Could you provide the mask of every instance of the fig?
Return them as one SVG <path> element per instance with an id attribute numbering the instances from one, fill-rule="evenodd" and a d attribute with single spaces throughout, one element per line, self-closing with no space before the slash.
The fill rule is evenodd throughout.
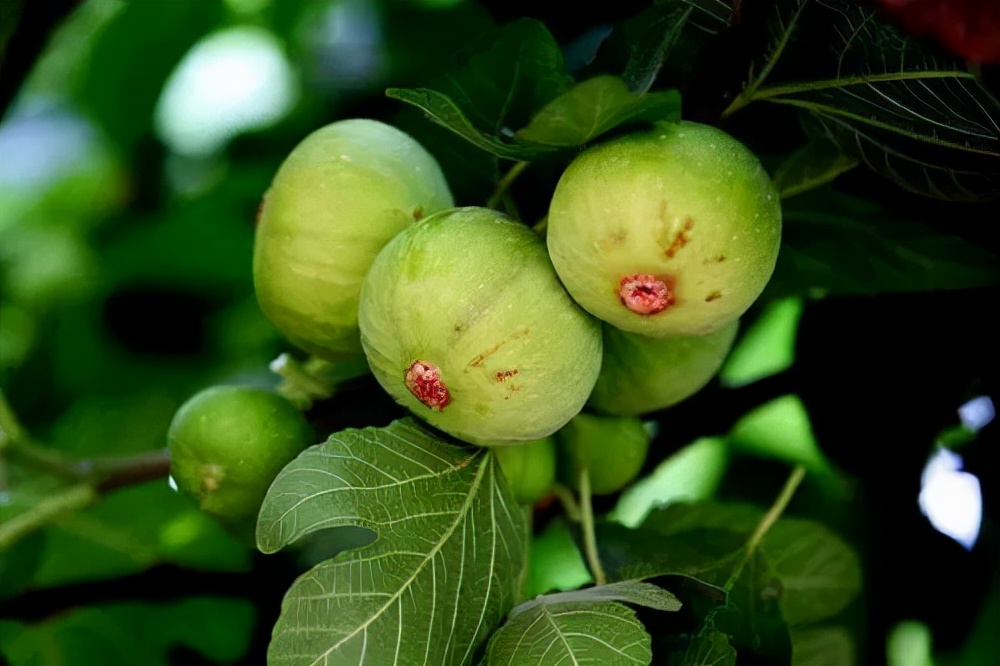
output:
<path id="1" fill-rule="evenodd" d="M 707 335 L 672 336 L 663 338 L 651 338 L 619 330 L 605 324 L 603 336 L 604 348 L 601 372 L 587 405 L 598 411 L 615 415 L 638 415 L 672 406 L 693 395 L 700 390 L 716 375 L 734 343 L 739 323 L 734 321 Z"/>
<path id="2" fill-rule="evenodd" d="M 517 501 L 521 504 L 533 504 L 549 494 L 555 481 L 556 471 L 556 447 L 553 437 L 547 437 L 517 446 L 498 447 L 494 449 L 499 463 Z"/>
<path id="3" fill-rule="evenodd" d="M 376 379 L 395 400 L 432 425 L 466 442 L 487 446 L 517 444 L 550 436 L 581 410 L 594 385 L 600 368 L 602 343 L 599 322 L 580 308 L 566 293 L 548 259 L 544 244 L 532 230 L 495 210 L 469 207 L 442 211 L 400 232 L 377 256 L 361 288 L 359 319 L 362 346 Z"/>
<path id="4" fill-rule="evenodd" d="M 256 517 L 268 488 L 281 469 L 314 441 L 314 433 L 304 416 L 289 402 L 279 395 L 264 389 L 240 386 L 213 386 L 196 393 L 179 408 L 172 419 L 167 436 L 171 459 L 171 474 L 179 490 L 196 498 L 202 510 L 225 521 L 233 522 Z"/>
<path id="5" fill-rule="evenodd" d="M 341 120 L 316 130 L 299 143 L 282 163 L 262 201 L 258 215 L 253 260 L 254 285 L 260 309 L 288 340 L 307 352 L 328 360 L 361 353 L 357 311 L 361 283 L 376 254 L 392 237 L 418 219 L 453 205 L 451 193 L 436 159 L 409 135 L 387 124 L 367 119 Z"/>
<path id="6" fill-rule="evenodd" d="M 557 433 L 558 475 L 563 483 L 578 490 L 581 473 L 586 468 L 589 473 L 591 493 L 595 495 L 607 495 L 618 491 L 634 480 L 642 468 L 649 449 L 649 435 L 640 419 L 633 417 L 604 416 L 580 412 Z"/>
<path id="7" fill-rule="evenodd" d="M 658 124 L 654 129 L 619 137 L 585 150 L 573 160 L 559 179 L 550 204 L 547 229 L 548 250 L 560 278 L 574 299 L 592 314 L 619 329 L 652 337 L 708 334 L 738 319 L 760 295 L 775 268 L 781 233 L 781 210 L 778 192 L 754 153 L 720 129 L 688 121 Z"/>

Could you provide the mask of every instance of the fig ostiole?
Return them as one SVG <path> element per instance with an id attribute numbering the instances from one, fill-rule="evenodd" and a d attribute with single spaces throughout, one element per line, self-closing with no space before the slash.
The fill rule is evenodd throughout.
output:
<path id="1" fill-rule="evenodd" d="M 698 392 L 717 374 L 734 343 L 739 325 L 738 319 L 706 335 L 680 335 L 661 338 L 653 338 L 623 331 L 609 325 L 604 326 L 602 369 L 587 405 L 598 411 L 615 415 L 638 415 L 673 406 Z"/>
<path id="2" fill-rule="evenodd" d="M 649 449 L 650 437 L 642 421 L 638 418 L 579 413 L 556 434 L 558 461 L 558 476 L 563 483 L 579 491 L 582 472 L 586 470 L 589 478 L 591 494 L 604 495 L 616 492 L 632 482 L 643 467 Z"/>
<path id="3" fill-rule="evenodd" d="M 375 378 L 395 400 L 432 425 L 464 441 L 485 446 L 513 445 L 550 436 L 580 411 L 594 386 L 600 367 L 602 346 L 600 324 L 568 296 L 548 259 L 544 243 L 529 228 L 494 210 L 469 207 L 439 212 L 400 232 L 377 256 L 362 286 L 359 311 L 361 342 Z"/>
<path id="4" fill-rule="evenodd" d="M 556 446 L 553 437 L 547 437 L 517 446 L 498 447 L 493 450 L 515 498 L 521 504 L 532 504 L 550 495 L 556 476 Z"/>
<path id="5" fill-rule="evenodd" d="M 204 511 L 226 521 L 236 521 L 255 518 L 271 483 L 281 469 L 314 441 L 314 432 L 302 413 L 280 395 L 261 388 L 238 386 L 212 386 L 193 395 L 176 412 L 169 427 L 167 439 L 171 457 L 171 475 L 180 490 L 196 499 Z"/>
<path id="6" fill-rule="evenodd" d="M 452 196 L 438 163 L 418 142 L 402 131 L 372 119 L 349 119 L 332 123 L 311 133 L 297 145 L 280 166 L 259 208 L 253 260 L 254 285 L 260 309 L 289 341 L 312 354 L 330 360 L 362 352 L 356 316 L 361 283 L 375 256 L 393 236 L 420 218 L 454 205 Z"/>
<path id="7" fill-rule="evenodd" d="M 774 270 L 781 237 L 781 208 L 777 190 L 755 155 L 734 138 L 717 128 L 688 121 L 657 124 L 654 129 L 620 137 L 590 148 L 575 158 L 560 178 L 551 201 L 547 225 L 547 243 L 554 266 L 571 296 L 589 312 L 619 329 L 652 337 L 708 334 L 738 319 L 760 295 Z"/>

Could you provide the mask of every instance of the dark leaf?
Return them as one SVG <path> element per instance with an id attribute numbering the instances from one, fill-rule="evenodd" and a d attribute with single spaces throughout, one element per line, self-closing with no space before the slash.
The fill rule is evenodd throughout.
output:
<path id="1" fill-rule="evenodd" d="M 918 223 L 894 218 L 891 213 L 867 201 L 827 191 L 818 190 L 791 200 L 784 205 L 783 240 L 776 270 L 767 289 L 773 295 L 859 294 L 869 295 L 888 292 L 906 292 L 983 287 L 1000 284 L 1000 261 L 984 249 L 958 237 L 940 233 Z"/>

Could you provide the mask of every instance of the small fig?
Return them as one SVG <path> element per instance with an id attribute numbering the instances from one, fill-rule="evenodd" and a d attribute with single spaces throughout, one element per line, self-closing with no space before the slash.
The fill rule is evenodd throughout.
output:
<path id="1" fill-rule="evenodd" d="M 649 448 L 649 435 L 639 418 L 607 416 L 579 413 L 557 433 L 558 474 L 561 481 L 572 488 L 579 489 L 580 476 L 584 468 L 588 470 L 592 495 L 611 494 L 623 488 L 635 478 L 643 467 Z"/>
<path id="2" fill-rule="evenodd" d="M 443 211 L 405 229 L 378 254 L 362 286 L 359 314 L 362 345 L 376 379 L 394 399 L 434 426 L 465 441 L 486 446 L 516 444 L 549 436 L 580 411 L 596 381 L 601 359 L 600 323 L 578 307 L 565 291 L 549 261 L 543 242 L 527 227 L 494 210 L 470 207 Z"/>
<path id="3" fill-rule="evenodd" d="M 653 337 L 710 333 L 736 320 L 757 299 L 774 270 L 781 236 L 781 208 L 777 191 L 755 155 L 730 135 L 715 127 L 686 121 L 658 124 L 653 130 L 627 135 L 590 148 L 576 157 L 560 178 L 551 201 L 547 227 L 547 243 L 554 266 L 568 291 L 587 311 L 620 329 Z"/>
<path id="4" fill-rule="evenodd" d="M 226 521 L 234 522 L 256 516 L 269 486 L 282 468 L 314 441 L 313 430 L 300 412 L 281 396 L 263 389 L 238 386 L 214 386 L 201 391 L 187 400 L 174 415 L 167 436 L 171 459 L 171 475 L 180 490 L 196 498 L 204 511 Z"/>
<path id="5" fill-rule="evenodd" d="M 295 345 L 319 357 L 335 360 L 344 355 L 361 352 L 357 320 L 357 308 L 361 282 L 379 250 L 396 234 L 420 218 L 453 205 L 452 196 L 437 161 L 421 145 L 404 132 L 380 122 L 366 119 L 349 119 L 332 123 L 312 133 L 297 145 L 281 165 L 259 208 L 253 260 L 254 284 L 258 302 L 265 316 Z"/>
<path id="6" fill-rule="evenodd" d="M 638 415 L 672 406 L 693 395 L 701 389 L 716 375 L 733 344 L 738 328 L 738 321 L 734 321 L 711 333 L 701 336 L 688 335 L 652 338 L 622 331 L 607 324 L 604 328 L 604 351 L 601 372 L 588 402 L 589 406 L 601 412 L 618 415 Z"/>
<path id="7" fill-rule="evenodd" d="M 499 447 L 494 450 L 501 468 L 519 504 L 533 504 L 549 494 L 555 481 L 556 469 L 556 447 L 553 437 L 547 437 L 517 446 Z"/>

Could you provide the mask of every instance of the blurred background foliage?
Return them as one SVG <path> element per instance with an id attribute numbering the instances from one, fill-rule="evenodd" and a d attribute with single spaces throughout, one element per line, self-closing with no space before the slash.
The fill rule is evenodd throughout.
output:
<path id="1" fill-rule="evenodd" d="M 275 384 L 267 364 L 288 347 L 255 306 L 250 266 L 255 210 L 277 166 L 302 136 L 336 118 L 363 116 L 387 120 L 412 133 L 438 157 L 460 204 L 483 204 L 505 166 L 383 95 L 385 87 L 421 87 L 477 32 L 522 15 L 541 18 L 564 47 L 571 69 L 585 64 L 614 22 L 637 14 L 648 3 L 627 1 L 588 11 L 469 0 L 93 0 L 45 3 L 4 1 L 0 15 L 0 48 L 4 48 L 0 142 L 0 386 L 33 439 L 82 458 L 162 449 L 172 412 L 193 392 L 212 383 Z M 878 663 L 894 654 L 919 654 L 943 664 L 997 664 L 998 593 L 997 468 L 986 463 L 997 447 L 997 424 L 988 425 L 963 451 L 966 467 L 982 480 L 986 518 L 980 542 L 970 551 L 932 530 L 917 506 L 921 470 L 941 429 L 958 424 L 957 407 L 976 394 L 999 395 L 995 288 L 957 292 L 763 302 L 747 319 L 745 340 L 718 381 L 662 423 L 648 471 L 697 498 L 720 493 L 769 502 L 786 469 L 766 456 L 777 438 L 784 459 L 847 471 L 854 480 L 848 488 L 804 487 L 797 510 L 820 516 L 862 552 L 866 593 L 848 612 L 859 663 Z M 67 515 L 0 554 L 0 655 L 13 666 L 24 664 L 260 664 L 284 591 L 305 562 L 321 559 L 321 543 L 294 555 L 262 556 L 158 480 L 109 493 L 97 504 Z M 996 206 L 929 202 L 866 174 L 848 174 L 843 189 L 934 227 L 947 217 L 951 231 L 996 252 L 998 245 L 986 226 Z M 565 528 L 541 512 L 532 583 L 539 589 L 580 584 L 581 567 Z M 51 497 L 53 482 L 0 460 L 0 520 Z M 802 135 L 781 118 L 753 111 L 734 119 L 730 128 L 764 154 L 788 152 Z M 541 217 L 560 165 L 541 166 L 513 190 L 526 218 Z M 723 62 L 685 88 L 685 115 L 698 118 L 730 80 Z M 397 413 L 386 404 L 348 405 L 328 419 L 340 426 L 369 424 Z M 657 495 L 652 481 L 636 487 L 615 510 L 623 521 L 635 520 Z M 737 450 L 765 453 L 723 465 L 719 441 L 732 427 Z M 691 442 L 669 468 L 656 466 Z"/>

